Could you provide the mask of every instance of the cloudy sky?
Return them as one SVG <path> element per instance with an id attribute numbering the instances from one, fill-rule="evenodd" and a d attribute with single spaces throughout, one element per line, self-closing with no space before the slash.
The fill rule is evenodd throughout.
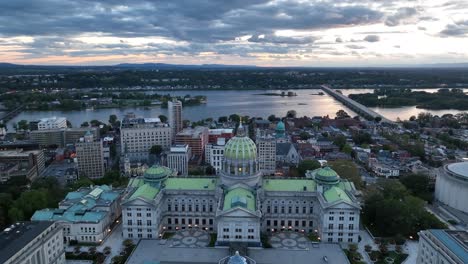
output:
<path id="1" fill-rule="evenodd" d="M 156 62 L 194 64 L 211 63 L 274 66 L 366 66 L 468 62 L 468 0 L 260 0 L 0 0 L 0 61 L 25 64 L 53 64 L 104 65 L 126 62 Z"/>

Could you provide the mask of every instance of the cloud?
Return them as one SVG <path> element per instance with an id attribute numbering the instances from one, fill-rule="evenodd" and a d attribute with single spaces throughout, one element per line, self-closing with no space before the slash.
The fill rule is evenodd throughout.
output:
<path id="1" fill-rule="evenodd" d="M 351 45 L 347 45 L 345 46 L 351 49 L 356 49 L 354 50 L 359 49 L 363 49 L 367 48 L 365 46 L 350 44 Z"/>
<path id="2" fill-rule="evenodd" d="M 368 35 L 362 40 L 369 42 L 376 42 L 380 41 L 380 37 L 377 35 Z"/>
<path id="3" fill-rule="evenodd" d="M 464 20 L 462 21 L 458 21 L 452 24 L 448 24 L 439 34 L 440 36 L 445 37 L 463 37 L 468 36 L 468 20 Z"/>
<path id="4" fill-rule="evenodd" d="M 387 17 L 384 24 L 391 27 L 401 25 L 399 24 L 407 23 L 410 19 L 415 17 L 418 13 L 417 9 L 412 7 L 402 7 L 404 8 L 399 8 L 394 14 Z"/>
<path id="5" fill-rule="evenodd" d="M 286 44 L 310 44 L 314 42 L 318 38 L 310 37 L 290 37 L 271 35 L 260 35 L 256 34 L 258 35 L 253 35 L 247 40 L 250 42 L 265 43 Z"/>
<path id="6" fill-rule="evenodd" d="M 337 37 L 335 40 L 336 43 L 342 43 L 343 41 L 341 37 Z"/>

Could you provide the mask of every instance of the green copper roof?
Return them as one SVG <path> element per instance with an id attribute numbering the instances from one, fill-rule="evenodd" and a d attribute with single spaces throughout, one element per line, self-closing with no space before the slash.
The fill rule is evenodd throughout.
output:
<path id="1" fill-rule="evenodd" d="M 355 186 L 354 186 L 353 182 L 347 181 L 349 180 L 344 180 L 342 179 L 338 185 L 339 188 L 346 191 L 353 191 L 355 190 Z"/>
<path id="2" fill-rule="evenodd" d="M 255 211 L 255 197 L 252 193 L 252 192 L 246 189 L 239 187 L 228 191 L 225 196 L 223 210 L 225 211 L 235 207 L 242 207 L 250 211 Z"/>
<path id="3" fill-rule="evenodd" d="M 349 202 L 351 202 L 351 200 L 347 194 L 341 189 L 337 187 L 331 187 L 331 188 L 324 192 L 324 197 L 327 202 L 335 202 L 341 200 Z"/>
<path id="4" fill-rule="evenodd" d="M 152 166 L 145 171 L 144 176 L 145 181 L 159 181 L 165 179 L 171 175 L 173 174 L 173 172 L 170 168 L 162 166 Z"/>
<path id="5" fill-rule="evenodd" d="M 230 139 L 227 143 L 225 147 L 224 154 L 225 159 L 240 160 L 251 160 L 256 158 L 257 153 L 257 149 L 255 143 L 249 138 L 245 136 L 241 137 L 236 136 Z"/>
<path id="6" fill-rule="evenodd" d="M 128 184 L 129 187 L 139 187 L 143 185 L 144 183 L 145 182 L 141 179 L 137 178 L 131 178 Z"/>
<path id="7" fill-rule="evenodd" d="M 285 124 L 281 121 L 280 120 L 277 124 L 276 129 L 278 131 L 285 131 Z"/>
<path id="8" fill-rule="evenodd" d="M 296 192 L 311 191 L 315 191 L 316 189 L 316 183 L 312 180 L 287 179 L 267 179 L 263 180 L 263 188 L 267 191 L 281 191 Z"/>
<path id="9" fill-rule="evenodd" d="M 154 199 L 159 192 L 159 189 L 155 188 L 148 184 L 145 184 L 141 186 L 131 195 L 130 199 L 143 198 L 149 200 L 150 200 Z"/>
<path id="10" fill-rule="evenodd" d="M 324 184 L 338 184 L 339 182 L 339 177 L 337 173 L 332 169 L 329 167 L 324 167 L 326 168 L 321 168 L 316 170 L 315 175 L 315 179 L 321 183 Z"/>
<path id="11" fill-rule="evenodd" d="M 181 190 L 215 190 L 216 184 L 216 179 L 214 178 L 169 178 L 164 182 L 165 186 L 166 189 Z"/>

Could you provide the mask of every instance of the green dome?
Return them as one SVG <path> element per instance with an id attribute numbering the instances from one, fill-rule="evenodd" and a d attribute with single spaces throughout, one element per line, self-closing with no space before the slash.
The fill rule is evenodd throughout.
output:
<path id="1" fill-rule="evenodd" d="M 285 124 L 281 121 L 280 120 L 277 124 L 276 129 L 278 131 L 285 131 Z"/>
<path id="2" fill-rule="evenodd" d="M 246 137 L 239 137 L 237 136 L 230 139 L 227 143 L 224 150 L 224 158 L 230 160 L 252 160 L 256 159 L 257 155 L 257 149 L 255 144 L 250 138 Z"/>
<path id="3" fill-rule="evenodd" d="M 332 169 L 330 167 L 326 167 L 324 168 L 318 169 L 315 174 L 315 179 L 321 183 L 324 184 L 338 184 L 339 182 L 339 177 L 337 173 Z"/>
<path id="4" fill-rule="evenodd" d="M 158 166 L 154 165 L 146 170 L 144 174 L 144 178 L 145 182 L 150 182 L 148 183 L 154 182 L 158 182 L 163 180 L 173 174 L 173 172 L 170 168 L 162 166 Z"/>

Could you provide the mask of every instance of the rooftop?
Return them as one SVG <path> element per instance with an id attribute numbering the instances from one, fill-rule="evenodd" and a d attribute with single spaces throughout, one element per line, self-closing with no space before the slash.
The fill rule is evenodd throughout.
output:
<path id="1" fill-rule="evenodd" d="M 452 230 L 446 230 L 432 229 L 428 231 L 433 235 L 443 244 L 464 263 L 468 263 L 468 232 L 461 230 L 456 231 Z"/>
<path id="2" fill-rule="evenodd" d="M 201 134 L 205 132 L 208 133 L 208 128 L 200 126 L 198 126 L 194 128 L 186 128 L 177 133 L 176 137 L 177 136 L 190 136 L 193 138 L 198 138 L 202 135 Z"/>
<path id="3" fill-rule="evenodd" d="M 4 263 L 29 243 L 36 237 L 49 227 L 55 223 L 52 222 L 21 222 L 11 226 L 0 233 L 0 263 Z"/>
<path id="4" fill-rule="evenodd" d="M 216 179 L 214 178 L 193 178 L 187 177 L 189 178 L 171 178 L 167 179 L 164 183 L 165 184 L 165 188 L 169 190 L 215 190 L 216 186 Z"/>
<path id="5" fill-rule="evenodd" d="M 140 197 L 145 199 L 150 200 L 154 199 L 159 192 L 159 189 L 151 186 L 150 184 L 143 184 L 131 195 L 130 200 L 135 199 Z"/>
<path id="6" fill-rule="evenodd" d="M 223 210 L 227 210 L 231 209 L 235 207 L 241 207 L 246 209 L 250 211 L 255 211 L 256 206 L 255 205 L 255 197 L 253 193 L 249 190 L 242 188 L 238 187 L 228 191 L 225 195 L 224 202 Z"/>
<path id="7" fill-rule="evenodd" d="M 263 188 L 267 191 L 281 191 L 296 192 L 311 191 L 315 191 L 316 189 L 316 184 L 313 180 L 301 179 L 264 179 L 263 182 Z"/>
<path id="8" fill-rule="evenodd" d="M 453 163 L 446 166 L 447 170 L 462 177 L 468 178 L 468 162 L 460 162 L 458 163 Z"/>
<path id="9" fill-rule="evenodd" d="M 337 187 L 331 187 L 331 188 L 325 191 L 323 195 L 326 201 L 332 203 L 340 200 L 344 201 L 351 202 L 351 201 L 350 197 L 346 194 L 346 192 L 341 189 Z"/>

